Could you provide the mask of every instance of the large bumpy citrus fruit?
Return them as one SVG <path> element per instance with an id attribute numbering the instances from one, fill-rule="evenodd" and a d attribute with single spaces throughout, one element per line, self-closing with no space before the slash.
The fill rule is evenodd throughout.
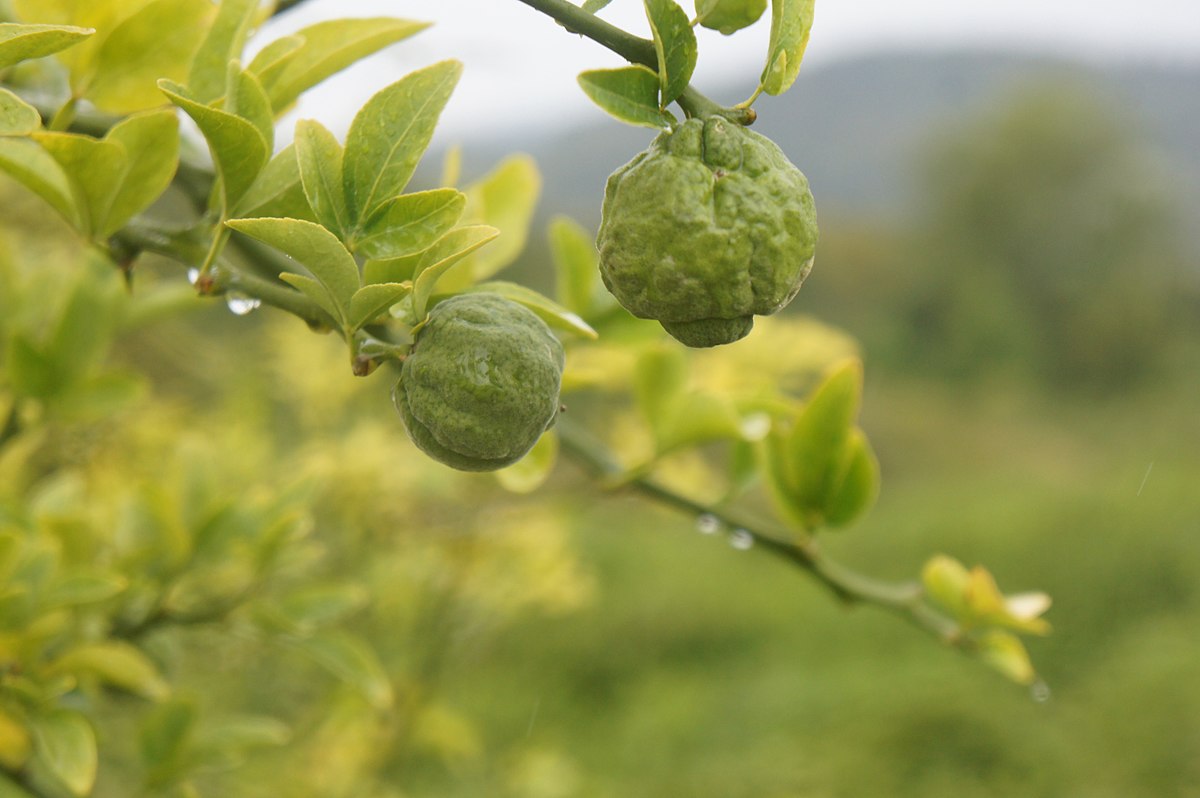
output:
<path id="1" fill-rule="evenodd" d="M 636 316 L 658 320 L 671 335 L 689 346 L 704 347 L 734 342 L 750 332 L 754 315 L 770 315 L 791 302 L 811 268 L 818 234 L 813 200 L 806 178 L 772 141 L 722 117 L 693 118 L 658 136 L 650 146 L 608 179 L 597 243 L 604 283 L 624 307 Z"/>
<path id="2" fill-rule="evenodd" d="M 458 470 L 485 471 L 504 467 L 524 457 L 557 416 L 564 355 L 562 345 L 540 318 L 523 306 L 495 294 L 478 293 L 455 296 L 435 305 L 402 367 L 401 377 L 393 392 L 393 400 L 414 443 L 429 456 Z"/>

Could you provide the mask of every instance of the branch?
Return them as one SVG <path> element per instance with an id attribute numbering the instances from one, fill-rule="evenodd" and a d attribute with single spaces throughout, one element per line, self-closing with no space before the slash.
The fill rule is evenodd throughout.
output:
<path id="1" fill-rule="evenodd" d="M 635 64 L 640 64 L 657 71 L 658 63 L 654 42 L 633 35 L 603 20 L 595 15 L 565 0 L 517 0 L 558 21 L 569 31 L 585 36 Z M 721 115 L 741 125 L 750 125 L 756 120 L 756 113 L 750 108 L 730 108 L 722 106 L 699 92 L 689 85 L 677 100 L 678 104 L 691 116 Z"/>
<path id="2" fill-rule="evenodd" d="M 922 587 L 915 583 L 892 583 L 875 580 L 836 563 L 823 554 L 812 540 L 788 542 L 789 532 L 741 515 L 734 510 L 707 505 L 679 493 L 646 475 L 639 475 L 630 479 L 627 472 L 601 443 L 571 421 L 560 418 L 556 425 L 563 451 L 575 459 L 588 471 L 603 482 L 631 489 L 649 498 L 695 517 L 712 516 L 728 527 L 749 535 L 755 546 L 806 571 L 837 598 L 847 604 L 867 604 L 876 606 L 898 615 L 946 643 L 958 646 L 960 637 L 958 625 L 924 603 Z"/>

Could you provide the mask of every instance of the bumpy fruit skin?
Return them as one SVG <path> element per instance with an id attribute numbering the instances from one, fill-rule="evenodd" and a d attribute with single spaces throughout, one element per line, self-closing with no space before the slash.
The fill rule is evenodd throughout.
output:
<path id="1" fill-rule="evenodd" d="M 540 318 L 523 306 L 495 294 L 477 293 L 454 296 L 435 305 L 402 367 L 401 376 L 393 392 L 393 401 L 412 440 L 425 454 L 453 468 L 466 471 L 487 471 L 501 468 L 522 459 L 556 418 L 564 359 L 563 346 Z"/>
<path id="2" fill-rule="evenodd" d="M 737 341 L 751 330 L 754 315 L 770 315 L 791 302 L 812 266 L 818 234 L 814 204 L 807 180 L 771 140 L 719 116 L 692 119 L 657 137 L 648 149 L 612 174 L 607 183 L 597 244 L 603 281 L 620 303 L 635 316 L 658 320 L 670 334 L 691 347 L 708 347 Z"/>

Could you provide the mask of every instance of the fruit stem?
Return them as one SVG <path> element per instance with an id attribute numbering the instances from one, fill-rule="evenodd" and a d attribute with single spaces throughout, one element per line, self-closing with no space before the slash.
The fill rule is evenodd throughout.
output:
<path id="1" fill-rule="evenodd" d="M 635 36 L 565 0 L 518 0 L 562 24 L 568 31 L 587 37 L 633 63 L 644 65 L 656 71 L 659 67 L 653 41 Z M 689 85 L 677 101 L 688 116 L 698 116 L 721 115 L 741 125 L 751 125 L 757 116 L 750 108 L 729 108 L 712 101 Z"/>

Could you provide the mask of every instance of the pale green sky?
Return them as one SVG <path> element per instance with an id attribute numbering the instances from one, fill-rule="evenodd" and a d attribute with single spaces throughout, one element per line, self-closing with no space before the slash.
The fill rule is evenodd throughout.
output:
<path id="1" fill-rule="evenodd" d="M 451 56 L 466 62 L 464 78 L 443 117 L 439 138 L 454 139 L 477 136 L 482 119 L 493 129 L 527 129 L 539 119 L 550 125 L 587 119 L 595 111 L 575 85 L 575 75 L 582 69 L 621 65 L 620 59 L 592 42 L 571 35 L 516 0 L 313 0 L 280 20 L 265 34 L 271 38 L 323 17 L 387 15 L 434 21 L 436 27 L 394 47 L 311 94 L 299 109 L 299 116 L 316 116 L 342 134 L 351 114 L 376 90 L 413 69 Z M 1099 61 L 1117 60 L 1200 62 L 1200 0 L 956 0 L 818 0 L 814 30 L 805 64 L 811 67 L 878 49 L 1007 48 Z M 770 20 L 729 37 L 701 30 L 700 61 L 695 80 L 701 88 L 737 83 L 753 90 L 765 48 Z M 601 16 L 632 31 L 646 32 L 641 0 L 614 0 Z M 692 0 L 681 0 L 690 12 Z"/>

